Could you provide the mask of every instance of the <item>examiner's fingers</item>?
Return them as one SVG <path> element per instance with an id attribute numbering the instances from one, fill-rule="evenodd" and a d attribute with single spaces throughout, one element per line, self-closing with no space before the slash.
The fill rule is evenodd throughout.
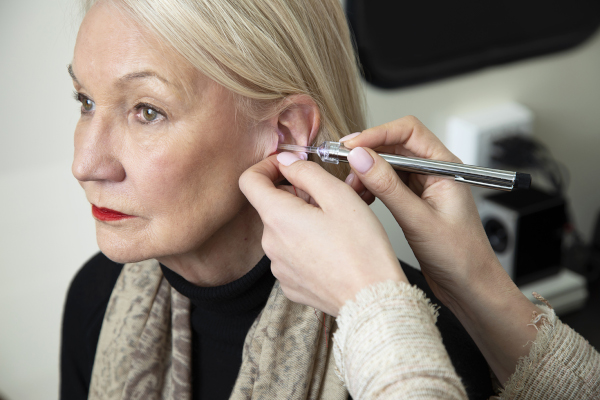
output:
<path id="1" fill-rule="evenodd" d="M 359 196 L 367 205 L 373 204 L 375 197 L 364 185 L 361 180 L 357 178 L 355 173 L 351 172 L 346 178 L 345 183 L 349 185 Z"/>
<path id="2" fill-rule="evenodd" d="M 457 162 L 461 162 L 454 154 L 449 151 L 439 139 L 414 116 L 407 116 L 391 122 L 375 127 L 368 129 L 357 135 L 345 140 L 344 145 L 350 148 L 361 147 L 367 147 L 372 149 L 384 146 L 389 146 L 396 145 L 409 151 L 413 154 L 418 157 L 444 161 Z M 396 154 L 402 154 L 402 151 L 395 151 Z"/>
<path id="3" fill-rule="evenodd" d="M 279 164 L 275 155 L 273 155 L 252 166 L 241 175 L 239 179 L 239 188 L 253 206 L 261 215 L 266 214 L 273 205 L 279 205 L 283 202 L 296 198 L 274 186 L 283 180 L 283 176 L 278 168 Z"/>
<path id="4" fill-rule="evenodd" d="M 375 201 L 375 197 L 369 190 L 365 189 L 364 193 L 360 195 L 361 199 L 368 205 L 370 205 Z"/>
<path id="5" fill-rule="evenodd" d="M 360 196 L 364 194 L 366 189 L 364 185 L 356 176 L 354 172 L 350 172 L 350 174 L 346 177 L 345 182 L 347 184 Z"/>
<path id="6" fill-rule="evenodd" d="M 286 191 L 291 194 L 299 198 L 300 198 L 306 202 L 315 206 L 319 206 L 318 205 L 312 197 L 307 193 L 300 189 L 290 185 L 280 185 L 276 187 L 278 188 L 278 189 Z"/>
<path id="7" fill-rule="evenodd" d="M 374 151 L 367 148 L 357 147 L 352 150 L 348 156 L 348 160 L 358 178 L 361 180 L 370 193 L 381 200 L 392 213 L 401 226 L 405 226 L 414 227 L 416 223 L 424 217 L 428 211 L 419 197 L 405 185 L 396 172 L 390 165 Z"/>
<path id="8" fill-rule="evenodd" d="M 336 210 L 339 203 L 339 198 L 344 192 L 349 193 L 351 189 L 345 184 L 326 171 L 320 166 L 313 162 L 300 160 L 296 154 L 287 152 L 283 152 L 276 157 L 280 164 L 280 171 L 286 179 L 296 187 L 309 194 L 319 205 L 323 209 L 331 208 Z"/>

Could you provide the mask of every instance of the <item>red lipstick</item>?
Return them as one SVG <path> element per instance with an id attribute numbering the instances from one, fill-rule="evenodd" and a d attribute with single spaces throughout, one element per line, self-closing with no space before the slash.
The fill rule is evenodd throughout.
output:
<path id="1" fill-rule="evenodd" d="M 111 209 L 98 207 L 92 204 L 92 213 L 95 218 L 102 221 L 115 221 L 124 219 L 128 218 L 132 218 L 135 216 L 128 215 Z"/>

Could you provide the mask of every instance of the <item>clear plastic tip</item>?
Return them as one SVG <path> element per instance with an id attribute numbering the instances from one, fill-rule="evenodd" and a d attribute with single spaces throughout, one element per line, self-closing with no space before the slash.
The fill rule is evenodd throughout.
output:
<path id="1" fill-rule="evenodd" d="M 306 146 L 287 144 L 279 144 L 278 147 L 279 150 L 310 153 L 317 154 L 323 162 L 331 163 L 335 164 L 339 164 L 339 160 L 338 155 L 340 146 L 340 142 L 326 141 L 317 147 L 313 146 Z"/>
<path id="2" fill-rule="evenodd" d="M 324 141 L 317 149 L 317 153 L 323 162 L 331 163 L 335 164 L 339 164 L 338 152 L 340 147 L 340 142 Z"/>

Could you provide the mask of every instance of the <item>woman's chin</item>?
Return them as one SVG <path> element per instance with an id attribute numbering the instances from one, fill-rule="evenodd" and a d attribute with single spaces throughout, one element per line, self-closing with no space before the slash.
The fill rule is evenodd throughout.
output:
<path id="1" fill-rule="evenodd" d="M 132 242 L 132 241 L 110 235 L 104 235 L 97 232 L 97 243 L 102 253 L 111 260 L 115 262 L 124 264 L 127 263 L 137 262 L 153 258 L 157 255 L 146 250 L 143 244 Z"/>
<path id="2" fill-rule="evenodd" d="M 110 246 L 99 246 L 102 253 L 108 258 L 114 262 L 122 264 L 137 262 L 149 259 L 154 257 L 145 256 L 138 251 L 133 250 L 129 249 L 116 249 Z"/>

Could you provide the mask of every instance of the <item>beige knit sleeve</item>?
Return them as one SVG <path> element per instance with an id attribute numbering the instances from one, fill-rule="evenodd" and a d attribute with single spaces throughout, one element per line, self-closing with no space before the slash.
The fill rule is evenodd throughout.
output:
<path id="1" fill-rule="evenodd" d="M 334 335 L 334 354 L 340 377 L 345 383 L 354 400 L 397 399 L 401 393 L 403 399 L 446 399 L 468 399 L 465 390 L 452 365 L 435 323 L 437 319 L 437 312 L 435 307 L 420 289 L 401 282 L 386 281 L 362 289 L 357 295 L 355 301 L 349 301 L 341 309 L 337 319 L 338 329 Z"/>
<path id="2" fill-rule="evenodd" d="M 539 306 L 545 313 L 533 317 L 532 324 L 541 319 L 541 326 L 528 356 L 520 360 L 514 373 L 509 379 L 504 390 L 500 395 L 501 399 L 542 399 L 567 400 L 600 399 L 600 354 L 582 337 L 558 319 L 551 308 L 544 306 Z"/>

